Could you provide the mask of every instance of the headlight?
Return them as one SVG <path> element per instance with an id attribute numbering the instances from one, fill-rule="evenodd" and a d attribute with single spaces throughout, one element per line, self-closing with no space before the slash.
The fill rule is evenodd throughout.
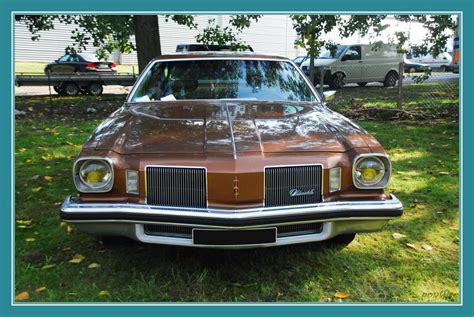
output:
<path id="1" fill-rule="evenodd" d="M 113 180 L 114 176 L 112 167 L 108 160 L 101 158 L 83 158 L 76 161 L 74 168 L 74 179 L 77 190 L 81 192 L 107 192 L 111 190 L 113 186 Z"/>
<path id="2" fill-rule="evenodd" d="M 390 176 L 390 168 L 391 170 L 390 162 L 386 156 L 378 155 L 367 154 L 363 154 L 356 159 L 354 163 L 353 170 L 353 178 L 354 184 L 357 188 L 362 189 L 377 189 L 384 188 L 388 183 Z"/>

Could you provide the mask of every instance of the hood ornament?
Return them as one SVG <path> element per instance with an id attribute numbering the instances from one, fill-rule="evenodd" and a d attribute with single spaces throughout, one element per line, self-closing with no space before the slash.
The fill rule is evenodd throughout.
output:
<path id="1" fill-rule="evenodd" d="M 237 199 L 239 195 L 240 192 L 239 187 L 239 181 L 236 175 L 233 181 L 233 191 L 235 199 Z"/>

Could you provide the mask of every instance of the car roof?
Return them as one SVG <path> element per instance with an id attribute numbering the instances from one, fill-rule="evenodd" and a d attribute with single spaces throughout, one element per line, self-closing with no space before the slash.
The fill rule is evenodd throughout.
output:
<path id="1" fill-rule="evenodd" d="M 154 61 L 158 60 L 175 59 L 190 59 L 194 58 L 198 59 L 205 58 L 230 58 L 257 59 L 261 59 L 263 60 L 268 59 L 286 61 L 290 61 L 290 59 L 281 56 L 264 54 L 249 52 L 222 51 L 194 51 L 192 52 L 180 52 L 163 55 L 156 57 Z"/>

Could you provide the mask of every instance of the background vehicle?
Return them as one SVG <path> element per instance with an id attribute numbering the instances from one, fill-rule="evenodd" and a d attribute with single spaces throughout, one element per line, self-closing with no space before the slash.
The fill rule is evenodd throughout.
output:
<path id="1" fill-rule="evenodd" d="M 215 45 L 193 44 L 178 44 L 176 48 L 176 52 L 182 52 L 203 51 L 233 51 L 232 47 L 229 45 Z M 253 52 L 252 46 L 248 46 L 248 49 L 245 51 Z"/>
<path id="2" fill-rule="evenodd" d="M 339 88 L 348 83 L 356 83 L 363 87 L 369 82 L 381 82 L 386 87 L 393 87 L 397 83 L 399 63 L 403 60 L 403 56 L 397 52 L 395 46 L 385 45 L 354 44 L 352 45 L 338 45 L 334 54 L 327 50 L 323 51 L 321 55 L 315 61 L 315 74 L 314 83 L 319 83 L 322 66 L 326 69 L 324 77 L 324 84 L 328 84 L 332 88 Z M 309 76 L 309 59 L 301 64 L 302 70 Z"/>
<path id="3" fill-rule="evenodd" d="M 300 56 L 296 57 L 293 61 L 297 66 L 302 66 L 300 65 L 308 59 L 308 56 Z"/>
<path id="4" fill-rule="evenodd" d="M 452 71 L 453 65 L 452 66 L 453 59 L 451 54 L 447 52 L 445 52 L 437 56 L 433 56 L 432 54 L 429 54 L 421 56 L 417 56 L 415 55 L 410 58 L 411 61 L 417 62 L 428 65 L 432 68 L 438 68 L 444 71 Z"/>
<path id="5" fill-rule="evenodd" d="M 404 62 L 404 72 L 407 73 L 425 72 L 429 72 L 432 70 L 430 66 L 429 65 L 416 62 L 412 61 L 408 59 L 405 59 Z"/>
<path id="6" fill-rule="evenodd" d="M 58 59 L 52 63 L 46 65 L 45 70 L 45 74 L 52 73 L 69 73 L 92 72 L 116 72 L 115 68 L 116 66 L 115 62 L 100 61 L 94 54 L 88 53 L 78 53 L 76 54 L 66 54 Z"/>

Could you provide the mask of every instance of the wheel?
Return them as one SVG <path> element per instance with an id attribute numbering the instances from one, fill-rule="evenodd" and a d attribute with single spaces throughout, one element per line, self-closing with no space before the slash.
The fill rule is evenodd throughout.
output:
<path id="1" fill-rule="evenodd" d="M 356 234 L 354 233 L 350 234 L 342 234 L 334 237 L 324 242 L 328 245 L 328 246 L 340 248 L 341 249 L 345 247 L 351 243 L 355 238 Z"/>
<path id="2" fill-rule="evenodd" d="M 345 85 L 345 75 L 339 71 L 331 76 L 329 83 L 330 88 L 332 89 L 336 89 L 340 88 Z"/>
<path id="3" fill-rule="evenodd" d="M 361 82 L 357 83 L 359 85 L 357 86 L 364 87 L 367 85 L 367 82 Z"/>
<path id="4" fill-rule="evenodd" d="M 89 93 L 94 96 L 98 96 L 102 94 L 103 92 L 103 86 L 99 83 L 93 83 L 89 85 L 88 90 Z"/>
<path id="5" fill-rule="evenodd" d="M 60 95 L 62 94 L 62 91 L 60 87 L 58 86 L 53 86 L 54 91 Z"/>
<path id="6" fill-rule="evenodd" d="M 383 83 L 384 87 L 394 87 L 396 84 L 398 80 L 398 74 L 394 71 L 390 71 L 386 76 L 384 81 Z"/>
<path id="7" fill-rule="evenodd" d="M 62 85 L 61 89 L 65 96 L 75 96 L 78 94 L 80 89 L 79 89 L 78 85 L 72 82 L 69 82 Z"/>
<path id="8" fill-rule="evenodd" d="M 441 71 L 443 72 L 447 72 L 448 70 L 447 66 L 443 65 L 441 67 Z"/>
<path id="9" fill-rule="evenodd" d="M 410 68 L 408 72 L 411 73 L 415 73 L 416 72 L 416 68 L 412 67 L 413 68 Z"/>

